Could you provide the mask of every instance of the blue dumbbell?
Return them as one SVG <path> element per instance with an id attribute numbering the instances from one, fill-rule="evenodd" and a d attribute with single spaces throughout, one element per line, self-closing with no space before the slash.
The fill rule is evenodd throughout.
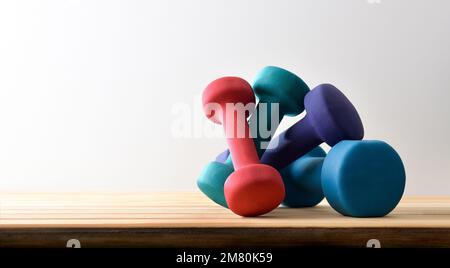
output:
<path id="1" fill-rule="evenodd" d="M 406 177 L 403 163 L 397 152 L 389 145 L 383 141 L 371 140 L 354 141 L 346 140 L 340 142 L 333 147 L 326 157 L 316 157 L 300 158 L 284 169 L 281 173 L 285 183 L 286 193 L 284 204 L 291 207 L 303 207 L 317 204 L 325 196 L 328 202 L 335 210 L 344 215 L 355 217 L 380 217 L 386 215 L 394 209 L 400 200 L 404 192 Z"/>

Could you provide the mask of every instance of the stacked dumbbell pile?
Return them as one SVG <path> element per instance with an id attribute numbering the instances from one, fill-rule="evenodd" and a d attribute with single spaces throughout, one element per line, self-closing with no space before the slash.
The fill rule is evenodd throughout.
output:
<path id="1" fill-rule="evenodd" d="M 253 85 L 238 77 L 225 77 L 215 80 L 209 84 L 203 93 L 203 102 L 205 113 L 211 121 L 224 125 L 229 150 L 219 154 L 215 160 L 207 165 L 196 182 L 200 190 L 216 203 L 231 210 L 240 216 L 258 216 L 269 212 L 282 204 L 288 207 L 309 207 L 317 205 L 325 197 L 330 205 L 342 215 L 357 217 L 379 217 L 387 214 L 394 209 L 400 200 L 405 186 L 405 171 L 402 161 L 394 149 L 385 142 L 374 140 L 362 140 L 364 133 L 362 122 L 355 108 L 342 92 L 331 84 L 321 84 L 311 90 L 298 76 L 286 70 L 271 66 L 262 69 L 255 79 Z M 265 126 L 271 135 L 260 135 L 258 124 L 263 116 L 268 123 L 281 121 L 284 116 L 295 116 L 306 110 L 304 117 L 285 131 L 271 140 L 277 125 Z M 258 98 L 258 103 L 252 113 L 243 123 L 235 117 L 227 117 L 228 104 L 253 104 Z M 278 118 L 272 118 L 271 108 L 273 104 L 278 104 Z M 328 154 L 319 146 L 323 141 L 332 147 Z M 245 135 L 236 135 L 236 129 Z M 265 107 L 264 114 L 261 107 Z"/>

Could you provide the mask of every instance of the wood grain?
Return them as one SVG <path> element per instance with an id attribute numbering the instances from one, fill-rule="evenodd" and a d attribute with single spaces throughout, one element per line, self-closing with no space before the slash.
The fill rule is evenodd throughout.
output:
<path id="1" fill-rule="evenodd" d="M 0 247 L 27 247 L 32 246 L 63 247 L 68 239 L 75 238 L 81 241 L 83 247 L 248 247 L 327 246 L 352 246 L 362 247 L 371 238 L 379 239 L 384 247 L 412 246 L 417 247 L 450 247 L 450 197 L 405 197 L 391 214 L 382 218 L 355 218 L 345 217 L 337 213 L 325 202 L 313 208 L 296 209 L 280 208 L 264 216 L 256 218 L 242 218 L 215 204 L 199 193 L 179 192 L 162 193 L 49 193 L 45 194 L 29 193 L 0 193 Z"/>

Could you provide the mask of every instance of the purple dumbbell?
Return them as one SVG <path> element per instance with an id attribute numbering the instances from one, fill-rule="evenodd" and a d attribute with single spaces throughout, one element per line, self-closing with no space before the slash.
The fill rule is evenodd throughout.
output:
<path id="1" fill-rule="evenodd" d="M 223 152 L 216 156 L 215 160 L 216 162 L 225 163 L 229 157 L 230 153 L 230 152 L 228 149 L 224 151 Z"/>
<path id="2" fill-rule="evenodd" d="M 304 101 L 306 113 L 305 117 L 296 123 L 287 130 L 272 140 L 269 145 L 269 149 L 266 150 L 261 159 L 261 163 L 268 164 L 279 170 L 285 167 L 317 146 L 324 142 L 332 146 L 343 140 L 359 140 L 363 138 L 364 134 L 363 126 L 360 118 L 355 108 L 350 101 L 346 98 L 344 94 L 331 84 L 321 84 L 309 92 L 305 97 Z"/>

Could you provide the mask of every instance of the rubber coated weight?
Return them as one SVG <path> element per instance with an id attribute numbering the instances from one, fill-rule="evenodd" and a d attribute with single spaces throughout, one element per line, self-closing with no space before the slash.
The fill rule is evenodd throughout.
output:
<path id="1" fill-rule="evenodd" d="M 341 140 L 359 140 L 363 138 L 364 132 L 363 126 L 360 118 L 355 108 L 342 92 L 330 84 L 322 84 L 310 91 L 305 98 L 306 116 L 271 141 L 270 149 L 266 150 L 261 158 L 261 162 L 272 166 L 279 170 L 285 167 L 317 146 L 324 142 L 331 146 L 333 146 Z"/>
<path id="2" fill-rule="evenodd" d="M 223 177 L 228 178 L 234 170 L 232 166 L 216 161 L 212 161 L 203 169 L 197 181 L 197 185 L 201 190 L 204 193 L 214 202 L 228 208 L 224 194 L 224 184 Z M 223 161 L 227 160 L 225 158 Z"/>
<path id="3" fill-rule="evenodd" d="M 197 185 L 200 190 L 209 198 L 216 203 L 226 208 L 228 208 L 224 194 L 224 185 L 226 180 L 231 174 L 234 170 L 233 166 L 226 163 L 220 162 L 221 158 L 219 157 L 219 161 L 213 161 L 209 163 L 204 167 L 199 176 L 197 180 Z M 226 158 L 222 160 L 226 162 Z"/>
<path id="4" fill-rule="evenodd" d="M 341 141 L 330 150 L 329 154 L 325 157 L 306 155 L 297 160 L 281 171 L 286 190 L 286 194 L 283 204 L 290 207 L 306 207 L 318 204 L 325 196 L 332 207 L 343 215 L 355 217 L 378 217 L 386 215 L 395 208 L 402 196 L 405 185 L 405 174 L 403 165 L 400 158 L 393 148 L 383 141 Z"/>
<path id="5" fill-rule="evenodd" d="M 304 81 L 299 77 L 290 71 L 274 66 L 266 66 L 258 73 L 253 83 L 253 90 L 258 100 L 258 105 L 256 110 L 258 117 L 257 128 L 259 133 L 254 133 L 255 141 L 259 157 L 266 151 L 261 147 L 262 143 L 268 143 L 279 125 L 272 125 L 270 122 L 279 123 L 285 115 L 290 116 L 294 116 L 298 115 L 304 111 L 304 99 L 306 95 L 310 90 Z M 270 133 L 269 137 L 262 137 L 259 129 L 262 116 L 265 116 L 265 120 L 268 124 L 267 129 Z M 278 104 L 279 111 L 277 120 L 273 120 L 271 117 L 271 110 L 272 104 Z M 261 109 L 259 109 L 261 103 L 267 104 L 267 112 L 263 114 Z M 254 123 L 250 117 L 250 124 Z"/>
<path id="6" fill-rule="evenodd" d="M 326 155 L 325 151 L 320 147 L 318 146 L 308 153 L 295 161 L 280 171 L 285 187 L 285 198 L 283 201 L 283 205 L 290 207 L 300 208 L 301 207 L 311 207 L 316 205 L 322 201 L 324 197 L 321 182 L 321 171 L 323 159 Z"/>
<path id="7" fill-rule="evenodd" d="M 215 123 L 222 124 L 226 133 L 228 146 L 233 159 L 233 163 L 235 170 L 226 180 L 224 187 L 224 191 L 226 202 L 231 210 L 235 213 L 242 216 L 258 216 L 269 212 L 279 206 L 284 197 L 285 191 L 281 177 L 277 170 L 270 166 L 266 165 L 260 163 L 253 140 L 250 136 L 249 126 L 244 119 L 241 125 L 235 116 L 231 121 L 228 113 L 233 112 L 229 110 L 229 104 L 241 104 L 245 106 L 250 103 L 255 103 L 255 98 L 251 86 L 243 79 L 236 77 L 224 77 L 213 81 L 205 89 L 202 97 L 204 110 L 207 117 Z M 235 133 L 230 129 L 238 129 L 245 134 L 242 138 L 229 133 Z M 219 104 L 220 110 L 211 110 L 211 104 Z"/>
<path id="8" fill-rule="evenodd" d="M 260 103 L 266 103 L 269 110 L 263 114 L 261 112 L 258 116 L 266 116 L 266 122 L 271 123 L 272 121 L 270 109 L 272 103 L 279 103 L 280 108 L 278 121 L 280 121 L 284 115 L 296 115 L 301 113 L 304 109 L 303 101 L 305 96 L 309 91 L 309 87 L 296 75 L 282 68 L 271 66 L 267 66 L 258 73 L 253 84 L 253 89 Z M 217 156 L 215 161 L 209 163 L 203 170 L 197 180 L 197 184 L 200 190 L 212 200 L 223 207 L 228 207 L 223 192 L 224 183 L 233 170 L 233 166 L 228 149 Z M 254 138 L 258 155 L 261 156 L 264 151 L 259 145 L 263 142 L 268 142 L 270 138 L 263 138 L 257 133 L 252 133 Z M 253 120 L 249 118 L 250 129 L 259 129 L 259 125 L 255 127 L 251 124 L 258 124 L 259 120 Z M 275 131 L 277 126 L 268 125 L 267 129 L 271 131 L 271 137 Z M 255 107 L 255 111 L 259 111 L 260 104 Z M 220 163 L 227 165 L 229 167 L 222 167 Z"/>
<path id="9" fill-rule="evenodd" d="M 325 158 L 322 168 L 322 188 L 328 202 L 335 210 L 344 215 L 355 217 L 380 217 L 386 215 L 395 208 L 402 196 L 404 191 L 406 178 L 404 166 L 400 157 L 396 151 L 389 145 L 383 141 L 369 140 L 363 141 L 342 141 L 333 147 Z"/>

